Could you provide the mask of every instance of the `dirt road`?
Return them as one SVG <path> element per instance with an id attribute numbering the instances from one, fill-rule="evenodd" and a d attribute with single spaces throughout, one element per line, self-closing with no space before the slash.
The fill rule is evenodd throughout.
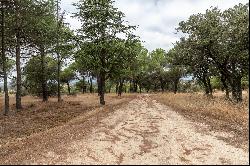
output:
<path id="1" fill-rule="evenodd" d="M 16 147 L 17 150 L 9 156 L 7 155 L 1 157 L 0 163 L 43 164 L 249 164 L 248 152 L 234 147 L 218 138 L 231 137 L 229 133 L 206 132 L 206 125 L 189 121 L 169 108 L 149 98 L 149 96 L 145 95 L 133 100 L 121 108 L 109 113 L 103 118 L 99 119 L 97 123 L 93 123 L 94 127 L 86 134 L 81 134 L 85 132 L 81 123 L 81 116 L 65 125 L 42 134 L 39 134 L 20 141 Z M 43 143 L 43 139 L 48 140 Z"/>

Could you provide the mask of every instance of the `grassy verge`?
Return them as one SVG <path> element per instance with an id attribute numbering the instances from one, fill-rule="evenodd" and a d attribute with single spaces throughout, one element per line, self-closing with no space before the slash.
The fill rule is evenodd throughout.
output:
<path id="1" fill-rule="evenodd" d="M 209 98 L 201 94 L 182 93 L 178 94 L 168 93 L 163 94 L 158 94 L 152 95 L 152 98 L 170 107 L 177 112 L 185 116 L 185 117 L 194 121 L 207 124 L 209 126 L 209 130 L 231 132 L 235 137 L 224 139 L 229 143 L 237 147 L 240 147 L 246 149 L 248 148 L 249 136 L 248 137 L 249 129 L 248 124 L 249 120 L 248 101 L 248 94 L 245 93 L 244 97 L 244 101 L 240 104 L 234 104 L 228 101 L 224 100 L 224 97 L 220 93 L 216 93 L 213 98 Z"/>

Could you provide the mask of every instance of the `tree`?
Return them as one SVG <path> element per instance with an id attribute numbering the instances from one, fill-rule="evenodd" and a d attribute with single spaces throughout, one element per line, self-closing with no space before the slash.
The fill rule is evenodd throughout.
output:
<path id="1" fill-rule="evenodd" d="M 1 74 L 3 75 L 4 83 L 5 102 L 4 109 L 4 115 L 7 115 L 9 111 L 9 97 L 8 90 L 7 69 L 7 62 L 8 60 L 6 56 L 5 36 L 5 28 L 6 30 L 5 24 L 6 20 L 5 19 L 6 14 L 6 10 L 11 4 L 11 2 L 9 1 L 4 1 L 2 0 L 1 3 L 1 54 L 2 68 L 2 72 Z"/>
<path id="2" fill-rule="evenodd" d="M 223 56 L 229 55 L 228 56 L 229 65 L 228 68 L 230 75 L 231 78 L 229 82 L 231 86 L 233 99 L 237 102 L 241 102 L 242 100 L 242 92 L 241 81 L 244 76 L 248 75 L 249 69 L 249 4 L 243 5 L 244 4 L 240 4 L 223 12 L 223 17 L 225 21 L 225 24 L 224 24 L 226 31 L 223 31 L 222 37 L 226 43 L 225 47 L 226 49 L 224 53 L 225 54 L 227 54 Z"/>
<path id="3" fill-rule="evenodd" d="M 60 81 L 61 67 L 64 59 L 68 58 L 73 53 L 74 45 L 73 40 L 72 40 L 74 37 L 73 31 L 68 28 L 64 23 L 64 11 L 60 16 L 60 5 L 59 7 L 60 2 L 59 1 L 61 0 L 56 0 L 56 18 L 57 24 L 56 39 L 56 43 L 55 50 L 57 57 L 57 92 L 58 102 L 62 101 L 61 96 L 61 86 Z"/>
<path id="4" fill-rule="evenodd" d="M 120 97 L 125 86 L 124 85 L 125 81 L 129 79 L 130 75 L 130 73 L 129 69 L 131 66 L 131 64 L 135 63 L 137 59 L 136 59 L 140 51 L 141 47 L 140 41 L 132 36 L 129 36 L 129 38 L 125 40 L 116 40 L 112 41 L 112 46 L 110 50 L 110 54 L 117 58 L 113 58 L 111 63 L 110 64 L 108 77 L 111 79 L 116 80 L 117 84 L 117 92 Z"/>
<path id="5" fill-rule="evenodd" d="M 149 59 L 148 54 L 148 50 L 144 48 L 140 42 L 138 41 L 130 48 L 130 52 L 129 54 L 133 55 L 134 58 L 130 58 L 131 61 L 128 62 L 128 67 L 126 67 L 127 73 L 127 79 L 129 80 L 130 84 L 130 92 L 137 92 L 138 90 L 138 86 L 139 84 L 140 93 L 142 89 L 142 83 L 141 81 L 144 77 L 148 69 Z"/>
<path id="6" fill-rule="evenodd" d="M 92 78 L 94 74 L 93 69 L 91 72 L 91 68 L 92 67 L 88 66 L 92 64 L 88 63 L 89 61 L 88 56 L 84 51 L 83 49 L 80 49 L 76 51 L 74 55 L 74 61 L 72 65 L 71 63 L 71 66 L 76 73 L 76 78 L 81 81 L 79 82 L 78 83 L 78 87 L 81 87 L 82 93 L 85 93 L 85 78 L 87 75 L 89 76 L 91 81 L 91 85 L 92 85 Z M 93 90 L 91 86 L 91 93 L 92 91 L 93 93 L 92 89 Z"/>
<path id="7" fill-rule="evenodd" d="M 188 39 L 182 38 L 181 38 L 180 42 L 177 42 L 174 48 L 169 51 L 169 60 L 170 64 L 176 65 L 180 65 L 185 66 L 190 74 L 191 74 L 196 78 L 203 84 L 205 90 L 205 94 L 209 96 L 212 95 L 212 87 L 210 81 L 211 76 L 214 75 L 214 67 L 212 63 L 207 56 L 205 50 L 205 48 L 199 45 L 197 41 L 194 41 L 189 38 Z"/>
<path id="8" fill-rule="evenodd" d="M 47 53 L 52 52 L 53 52 L 53 46 L 55 45 L 57 37 L 57 22 L 54 14 L 55 10 L 55 4 L 54 0 L 49 0 L 51 1 L 39 1 L 35 9 L 36 11 L 34 16 L 30 18 L 30 23 L 32 24 L 32 28 L 29 29 L 29 42 L 32 43 L 32 46 L 39 50 L 39 55 L 41 56 L 40 60 L 41 66 L 41 70 L 42 74 L 41 77 L 43 81 L 41 86 L 43 95 L 43 101 L 47 101 L 48 99 L 48 89 L 46 80 L 47 80 L 46 76 L 47 76 L 46 66 L 45 61 L 46 63 L 46 57 Z"/>
<path id="9" fill-rule="evenodd" d="M 55 95 L 57 92 L 57 76 L 56 78 L 57 72 L 57 61 L 52 58 L 51 56 L 47 56 L 44 60 L 45 62 L 43 63 L 47 65 L 43 66 L 41 65 L 44 65 L 40 63 L 42 57 L 38 56 L 30 59 L 26 66 L 25 65 L 24 72 L 25 78 L 24 85 L 29 93 L 32 94 L 36 95 L 40 97 L 41 95 L 43 98 L 43 89 L 41 89 L 41 87 L 44 82 L 44 80 L 42 79 L 46 78 L 45 83 L 46 81 L 47 87 L 47 95 L 50 96 Z M 44 75 L 42 68 L 45 67 L 46 73 L 46 75 Z"/>
<path id="10" fill-rule="evenodd" d="M 150 89 L 150 85 L 148 85 L 147 80 L 148 73 L 150 69 L 150 57 L 148 55 L 148 50 L 142 46 L 138 46 L 140 47 L 137 49 L 139 51 L 138 55 L 136 59 L 133 63 L 137 63 L 133 65 L 135 70 L 131 72 L 136 73 L 136 78 L 138 78 L 138 82 L 140 94 L 142 92 L 142 88 Z"/>
<path id="11" fill-rule="evenodd" d="M 105 81 L 109 75 L 112 70 L 112 63 L 115 58 L 113 49 L 110 53 L 110 48 L 112 48 L 112 45 L 115 40 L 119 39 L 117 35 L 122 34 L 128 35 L 131 29 L 134 29 L 135 27 L 124 25 L 123 20 L 124 14 L 117 9 L 113 6 L 114 2 L 113 0 L 98 0 L 94 1 L 90 0 L 81 0 L 80 2 L 74 5 L 78 7 L 79 12 L 74 14 L 82 23 L 82 27 L 78 30 L 79 34 L 78 36 L 80 41 L 81 41 L 80 46 L 88 57 L 87 63 L 90 63 L 91 70 L 97 73 L 98 86 L 98 90 L 100 94 L 100 104 L 105 105 L 104 95 L 105 91 Z M 119 63 L 122 64 L 122 62 Z"/>
<path id="12" fill-rule="evenodd" d="M 230 87 L 232 90 L 232 95 L 234 100 L 238 102 L 242 101 L 242 94 L 241 81 L 242 77 L 248 73 L 248 62 L 249 58 L 248 54 L 249 34 L 248 27 L 249 25 L 248 4 L 244 5 L 240 4 L 232 8 L 222 12 L 217 8 L 212 8 L 209 10 L 207 10 L 205 14 L 199 14 L 193 15 L 186 21 L 181 22 L 178 30 L 180 30 L 184 33 L 188 34 L 188 39 L 195 47 L 196 52 L 200 51 L 198 58 L 195 62 L 203 57 L 207 65 L 215 67 L 212 70 L 216 69 L 215 73 L 216 73 L 220 76 L 223 87 L 226 91 L 226 97 L 229 98 L 229 93 Z M 191 54 L 192 49 L 188 49 L 188 52 Z M 205 71 L 211 71 L 211 69 L 206 68 Z"/>
<path id="13" fill-rule="evenodd" d="M 60 83 L 60 79 L 61 65 L 60 55 L 57 49 L 57 66 L 58 64 L 57 69 L 57 91 L 58 101 L 59 103 L 62 99 L 61 98 L 61 91 L 60 87 L 61 87 Z M 58 48 L 59 45 L 59 29 L 60 31 L 61 19 L 59 22 L 59 0 L 56 1 L 57 5 L 56 7 L 57 13 L 56 12 L 57 16 L 57 42 L 56 44 Z"/>
<path id="14" fill-rule="evenodd" d="M 66 83 L 68 87 L 68 92 L 69 96 L 71 94 L 70 81 L 74 79 L 75 78 L 75 74 L 74 70 L 70 67 L 69 67 L 65 69 L 64 69 L 61 74 L 60 77 L 62 78 L 60 78 L 62 82 L 62 83 Z"/>
<path id="15" fill-rule="evenodd" d="M 31 17 L 33 17 L 34 12 L 33 8 L 35 7 L 35 3 L 33 1 L 29 0 L 14 0 L 13 5 L 14 5 L 13 9 L 13 19 L 15 23 L 15 26 L 10 25 L 10 27 L 12 31 L 15 35 L 15 42 L 14 40 L 15 45 L 15 49 L 16 69 L 16 73 L 17 77 L 16 78 L 16 109 L 18 110 L 22 109 L 21 98 L 22 90 L 22 86 L 21 81 L 22 83 L 21 63 L 20 61 L 21 59 L 21 46 L 22 46 L 26 43 L 27 35 L 27 28 L 28 30 L 30 25 L 29 22 Z"/>
<path id="16" fill-rule="evenodd" d="M 170 69 L 169 74 L 170 72 L 170 77 L 173 82 L 174 87 L 173 89 L 175 94 L 177 93 L 178 89 L 178 85 L 180 81 L 181 78 L 183 77 L 185 72 L 185 68 L 181 66 L 171 66 Z"/>
<path id="17" fill-rule="evenodd" d="M 167 61 L 167 55 L 165 51 L 165 50 L 158 48 L 150 53 L 151 63 L 150 62 L 151 73 L 155 73 L 154 74 L 156 78 L 160 82 L 160 86 L 162 90 L 163 93 L 165 87 L 166 81 L 164 77 L 165 69 L 166 71 Z"/>

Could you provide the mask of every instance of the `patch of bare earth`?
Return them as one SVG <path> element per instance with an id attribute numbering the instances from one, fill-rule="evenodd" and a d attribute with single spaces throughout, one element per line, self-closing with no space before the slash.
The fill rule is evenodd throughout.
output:
<path id="1" fill-rule="evenodd" d="M 26 139 L 18 141 L 14 144 L 1 147 L 1 152 L 0 163 L 5 164 L 102 164 L 210 164 L 249 164 L 248 153 L 242 149 L 230 145 L 209 132 L 197 132 L 197 126 L 201 130 L 205 130 L 207 126 L 202 124 L 190 121 L 167 107 L 159 103 L 155 100 L 151 100 L 146 94 L 133 100 L 119 108 L 115 108 L 111 110 L 100 109 L 95 109 L 86 115 L 76 117 L 62 126 L 56 127 L 44 132 L 32 135 Z M 219 132 L 215 134 L 224 137 L 230 137 L 230 134 Z"/>

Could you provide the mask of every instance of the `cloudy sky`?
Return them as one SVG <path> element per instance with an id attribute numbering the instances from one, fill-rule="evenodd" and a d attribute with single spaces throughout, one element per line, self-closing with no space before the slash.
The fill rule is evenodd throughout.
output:
<path id="1" fill-rule="evenodd" d="M 162 48 L 168 50 L 173 47 L 173 43 L 179 39 L 180 35 L 174 33 L 177 31 L 175 29 L 180 21 L 187 20 L 190 15 L 198 13 L 203 13 L 212 6 L 224 10 L 240 3 L 246 4 L 249 0 L 115 0 L 115 6 L 126 15 L 125 20 L 129 21 L 130 25 L 137 25 L 139 26 L 135 33 L 136 35 L 140 36 L 141 40 L 144 41 L 144 46 L 151 51 L 156 48 Z M 65 21 L 69 23 L 73 29 L 79 28 L 81 24 L 77 20 L 70 17 L 70 14 L 76 12 L 75 7 L 71 4 L 79 0 L 61 0 L 61 6 L 62 10 L 65 10 L 68 14 Z"/>

